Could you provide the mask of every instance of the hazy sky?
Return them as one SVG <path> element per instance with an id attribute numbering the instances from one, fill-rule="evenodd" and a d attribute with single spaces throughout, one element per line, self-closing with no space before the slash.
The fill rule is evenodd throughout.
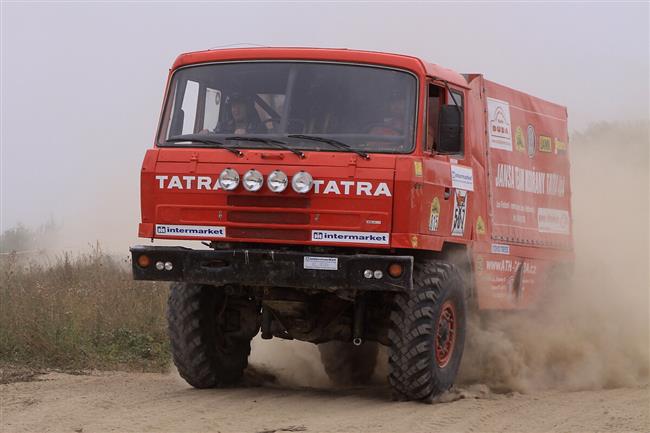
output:
<path id="1" fill-rule="evenodd" d="M 143 153 L 152 143 L 169 66 L 179 53 L 239 43 L 281 46 L 344 47 L 411 54 L 462 72 L 481 72 L 492 80 L 568 106 L 570 130 L 581 129 L 593 121 L 649 118 L 649 7 L 647 2 L 599 4 L 518 4 L 372 3 L 349 5 L 342 3 L 153 3 L 145 4 L 109 3 L 2 3 L 1 84 L 1 230 L 20 222 L 36 226 L 50 216 L 63 223 L 70 238 L 92 241 L 97 237 L 113 248 L 138 240 L 135 236 L 139 219 L 139 171 Z"/>

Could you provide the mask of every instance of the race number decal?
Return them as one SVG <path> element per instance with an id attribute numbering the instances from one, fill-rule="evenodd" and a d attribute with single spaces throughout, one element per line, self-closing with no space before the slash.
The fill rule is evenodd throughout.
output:
<path id="1" fill-rule="evenodd" d="M 432 201 L 429 222 L 429 230 L 434 232 L 438 230 L 439 223 L 440 217 L 440 212 L 441 206 L 438 197 L 434 197 Z"/>
<path id="2" fill-rule="evenodd" d="M 454 209 L 453 214 L 452 233 L 451 231 L 452 236 L 463 236 L 464 234 L 465 224 L 467 212 L 467 191 L 458 189 L 456 189 L 454 199 Z"/>

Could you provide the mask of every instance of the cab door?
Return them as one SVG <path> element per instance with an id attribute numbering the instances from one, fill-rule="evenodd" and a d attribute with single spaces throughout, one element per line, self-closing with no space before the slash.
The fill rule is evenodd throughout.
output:
<path id="1" fill-rule="evenodd" d="M 420 233 L 428 235 L 448 237 L 468 238 L 470 234 L 467 211 L 472 178 L 471 168 L 464 166 L 464 135 L 461 135 L 460 148 L 442 153 L 439 144 L 444 138 L 444 128 L 448 127 L 448 112 L 456 110 L 460 116 L 461 126 L 464 115 L 464 96 L 463 91 L 430 82 L 428 86 L 427 121 L 425 150 L 423 160 L 423 191 L 422 198 L 424 202 L 422 208 L 425 213 L 420 220 Z"/>

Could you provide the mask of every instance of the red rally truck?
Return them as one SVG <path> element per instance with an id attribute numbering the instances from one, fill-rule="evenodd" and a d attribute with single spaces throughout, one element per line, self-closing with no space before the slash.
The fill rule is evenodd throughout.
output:
<path id="1" fill-rule="evenodd" d="M 152 245 L 131 247 L 135 279 L 172 281 L 168 317 L 173 358 L 181 376 L 195 388 L 230 386 L 243 376 L 253 337 L 295 339 L 318 344 L 325 369 L 334 382 L 364 382 L 372 376 L 380 344 L 387 347 L 390 382 L 395 398 L 427 401 L 452 386 L 462 357 L 468 310 L 521 310 L 534 308 L 555 275 L 573 262 L 566 108 L 486 80 L 481 74 L 461 74 L 410 56 L 342 49 L 250 48 L 201 51 L 179 55 L 170 71 L 159 126 L 153 148 L 147 150 L 142 167 L 140 238 L 195 241 L 198 247 Z"/>

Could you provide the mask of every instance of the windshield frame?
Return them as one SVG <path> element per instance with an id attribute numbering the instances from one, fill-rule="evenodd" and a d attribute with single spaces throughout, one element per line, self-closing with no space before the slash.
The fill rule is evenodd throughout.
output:
<path id="1" fill-rule="evenodd" d="M 192 145 L 172 144 L 166 143 L 166 134 L 172 115 L 171 111 L 174 103 L 175 95 L 172 95 L 177 73 L 186 69 L 214 65 L 265 63 L 289 63 L 312 64 L 343 65 L 396 71 L 408 74 L 415 79 L 413 98 L 414 107 L 409 134 L 411 138 L 410 146 L 406 149 L 399 151 L 377 151 L 370 149 L 359 149 L 370 154 L 388 154 L 396 155 L 411 154 L 416 150 L 418 142 L 418 126 L 421 101 L 421 81 L 419 75 L 414 71 L 400 67 L 377 64 L 344 61 L 291 59 L 254 59 L 252 60 L 238 60 L 214 61 L 190 64 L 182 66 L 174 70 L 169 76 L 164 97 L 164 102 L 159 120 L 154 146 L 161 148 L 192 148 Z M 295 149 L 310 152 L 353 152 L 330 147 L 320 149 L 313 146 L 292 145 Z M 243 141 L 236 147 L 242 149 L 251 149 L 276 150 L 278 148 L 261 146 L 259 144 L 251 146 Z M 263 137 L 282 139 L 287 138 L 274 132 L 274 134 L 254 134 Z"/>

